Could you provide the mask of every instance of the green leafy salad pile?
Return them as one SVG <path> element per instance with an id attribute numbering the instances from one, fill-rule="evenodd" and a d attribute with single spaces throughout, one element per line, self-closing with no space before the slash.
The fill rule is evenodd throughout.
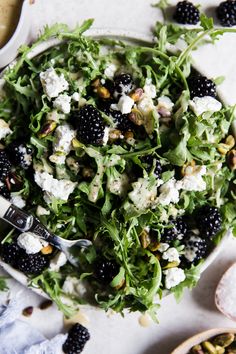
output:
<path id="1" fill-rule="evenodd" d="M 31 48 L 22 47 L 19 61 L 4 72 L 0 103 L 0 138 L 1 142 L 0 181 L 0 193 L 17 205 L 33 214 L 56 235 L 69 239 L 85 238 L 92 241 L 92 246 L 78 252 L 80 267 L 76 268 L 64 260 L 60 252 L 42 241 L 40 251 L 29 247 L 30 239 L 35 246 L 34 235 L 20 234 L 15 230 L 3 232 L 1 254 L 4 261 L 27 274 L 31 285 L 42 288 L 68 317 L 81 303 L 95 303 L 106 310 L 111 309 L 120 312 L 127 308 L 131 311 L 148 311 L 155 318 L 158 300 L 167 292 L 173 292 L 178 299 L 185 287 L 192 288 L 198 280 L 202 263 L 229 228 L 235 229 L 236 212 L 234 175 L 235 163 L 235 141 L 230 128 L 234 115 L 234 107 L 224 107 L 216 93 L 217 80 L 201 76 L 191 65 L 190 52 L 207 41 L 214 42 L 225 30 L 214 29 L 212 20 L 202 15 L 200 26 L 192 29 L 158 23 L 155 30 L 156 42 L 149 45 L 132 45 L 112 39 L 95 40 L 82 34 L 93 24 L 90 19 L 71 33 L 65 25 L 56 25 L 47 29 Z M 31 59 L 31 49 L 53 36 L 62 41 Z M 185 50 L 169 49 L 180 40 L 184 43 Z"/>

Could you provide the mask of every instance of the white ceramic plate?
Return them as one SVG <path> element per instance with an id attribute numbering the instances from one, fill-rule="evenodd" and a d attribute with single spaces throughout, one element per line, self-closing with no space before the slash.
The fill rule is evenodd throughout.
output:
<path id="1" fill-rule="evenodd" d="M 152 36 L 147 35 L 131 31 L 120 30 L 104 29 L 91 29 L 86 32 L 86 35 L 91 36 L 96 39 L 107 38 L 119 39 L 134 45 L 142 45 L 151 46 L 153 42 Z M 201 273 L 206 269 L 207 269 L 217 256 L 221 250 L 224 244 L 228 239 L 231 235 L 231 231 L 228 231 L 224 236 L 221 241 L 219 245 L 217 245 L 206 259 L 201 268 Z M 30 59 L 40 54 L 46 50 L 61 43 L 61 40 L 56 39 L 55 37 L 40 44 L 31 51 L 28 56 Z M 22 273 L 0 260 L 0 264 L 4 270 L 8 273 L 15 279 L 23 285 L 29 287 L 28 282 L 28 278 Z M 48 298 L 48 295 L 42 290 L 40 288 L 30 287 L 33 291 L 42 296 Z M 0 75 L 0 80 L 4 73 L 5 69 Z M 195 66 L 198 71 L 201 71 L 200 68 Z M 221 91 L 220 93 L 218 89 L 218 95 L 221 96 Z"/>

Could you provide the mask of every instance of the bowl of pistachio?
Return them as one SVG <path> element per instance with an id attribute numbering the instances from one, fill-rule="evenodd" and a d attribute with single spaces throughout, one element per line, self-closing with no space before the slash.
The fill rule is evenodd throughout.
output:
<path id="1" fill-rule="evenodd" d="M 171 354 L 236 354 L 236 328 L 215 328 L 199 333 L 188 339 L 178 346 Z"/>

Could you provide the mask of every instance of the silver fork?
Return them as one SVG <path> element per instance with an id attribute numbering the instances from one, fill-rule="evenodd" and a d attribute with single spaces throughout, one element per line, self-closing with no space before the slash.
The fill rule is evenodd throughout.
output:
<path id="1" fill-rule="evenodd" d="M 71 240 L 67 240 L 55 235 L 48 230 L 38 219 L 22 210 L 17 207 L 1 196 L 0 197 L 0 218 L 8 223 L 17 229 L 22 232 L 31 232 L 37 235 L 41 238 L 45 240 L 57 248 L 65 254 L 69 262 L 74 266 L 78 267 L 78 262 L 75 257 L 78 252 L 80 248 L 86 248 L 92 245 L 91 241 L 85 239 Z"/>

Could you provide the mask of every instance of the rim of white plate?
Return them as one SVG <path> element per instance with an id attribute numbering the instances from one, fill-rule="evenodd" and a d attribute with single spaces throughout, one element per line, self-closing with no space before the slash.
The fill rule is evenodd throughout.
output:
<path id="1" fill-rule="evenodd" d="M 86 31 L 85 35 L 97 39 L 108 38 L 120 40 L 133 44 L 141 44 L 149 46 L 153 44 L 155 40 L 153 36 L 133 31 L 122 30 L 116 30 L 109 28 L 94 28 Z M 42 289 L 30 286 L 29 285 L 29 279 L 21 272 L 15 269 L 8 264 L 7 264 L 0 259 L 0 266 L 10 275 L 16 280 L 23 285 L 27 287 L 36 293 L 46 298 L 50 298 Z M 213 250 L 205 260 L 201 267 L 201 273 L 206 270 L 218 255 L 223 247 L 225 243 L 231 236 L 231 229 L 225 233 L 220 242 Z M 28 55 L 29 59 L 30 59 L 42 53 L 46 50 L 54 46 L 61 44 L 63 41 L 56 38 L 52 38 L 41 43 L 30 51 Z M 3 77 L 4 73 L 9 67 L 14 66 L 17 61 L 17 57 L 13 62 L 8 65 L 0 74 L 0 78 Z M 218 90 L 218 95 L 224 104 L 224 95 Z M 194 65 L 194 67 L 197 71 L 202 72 L 201 67 Z M 168 295 L 169 293 L 165 294 Z"/>

